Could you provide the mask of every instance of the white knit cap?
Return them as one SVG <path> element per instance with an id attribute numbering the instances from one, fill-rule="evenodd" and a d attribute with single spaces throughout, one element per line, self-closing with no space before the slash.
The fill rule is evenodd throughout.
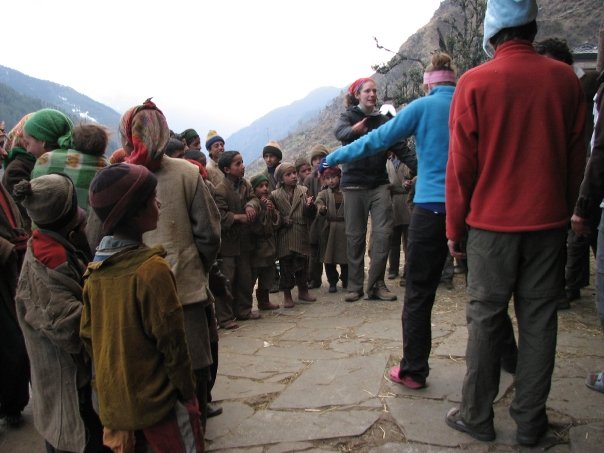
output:
<path id="1" fill-rule="evenodd" d="M 536 19 L 538 11 L 536 0 L 488 0 L 485 14 L 483 47 L 488 56 L 492 56 L 492 47 L 488 41 L 501 30 L 505 28 L 515 27 L 527 24 Z"/>

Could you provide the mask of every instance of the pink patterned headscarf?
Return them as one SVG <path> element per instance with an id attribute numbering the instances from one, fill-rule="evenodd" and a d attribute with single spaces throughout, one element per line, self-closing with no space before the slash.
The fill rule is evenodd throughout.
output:
<path id="1" fill-rule="evenodd" d="M 142 165 L 153 171 L 159 170 L 161 164 L 161 160 L 169 139 L 169 128 L 165 117 L 163 114 L 149 98 L 143 104 L 131 108 L 122 115 L 119 128 L 122 145 L 128 156 L 125 161 L 132 164 Z"/>

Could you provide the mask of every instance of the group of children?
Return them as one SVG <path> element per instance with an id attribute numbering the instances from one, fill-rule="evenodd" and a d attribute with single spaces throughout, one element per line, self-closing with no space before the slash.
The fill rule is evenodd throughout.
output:
<path id="1" fill-rule="evenodd" d="M 327 169 L 328 175 L 320 173 L 319 162 L 328 151 L 322 146 L 322 153 L 311 154 L 312 164 L 302 157 L 294 163 L 281 161 L 282 153 L 278 142 L 271 141 L 263 148 L 263 157 L 267 165 L 267 169 L 249 180 L 245 180 L 245 168 L 241 154 L 235 151 L 222 152 L 218 160 L 218 167 L 225 177 L 214 189 L 215 200 L 220 213 L 222 230 L 220 255 L 222 270 L 230 281 L 234 292 L 230 309 L 222 310 L 217 307 L 218 320 L 224 328 L 233 328 L 232 320 L 256 319 L 260 316 L 252 310 L 252 291 L 257 282 L 256 296 L 259 310 L 268 310 L 280 308 L 269 301 L 269 294 L 275 280 L 275 261 L 279 263 L 279 288 L 283 293 L 283 308 L 290 308 L 296 306 L 291 292 L 297 286 L 299 300 L 311 302 L 317 300 L 309 293 L 309 265 L 311 256 L 315 256 L 313 249 L 321 250 L 321 262 L 329 266 L 328 277 L 331 292 L 335 291 L 339 276 L 335 270 L 337 263 L 346 269 L 345 236 L 343 230 L 343 198 L 339 189 L 339 169 Z M 322 240 L 319 247 L 310 239 L 317 219 L 322 219 L 319 236 Z M 342 283 L 346 286 L 346 274 L 345 269 L 342 273 Z M 222 317 L 221 312 L 225 312 L 227 317 Z"/>

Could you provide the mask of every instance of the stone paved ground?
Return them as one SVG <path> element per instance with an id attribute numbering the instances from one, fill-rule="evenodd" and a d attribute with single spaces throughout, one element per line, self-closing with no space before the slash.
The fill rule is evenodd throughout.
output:
<path id="1" fill-rule="evenodd" d="M 401 452 L 416 453 L 465 451 L 490 452 L 521 451 L 515 443 L 515 426 L 507 410 L 514 393 L 513 377 L 503 372 L 499 396 L 495 406 L 497 439 L 490 443 L 481 443 L 446 426 L 444 420 L 446 411 L 459 402 L 465 366 L 464 357 L 467 334 L 465 326 L 463 276 L 455 275 L 455 290 L 439 289 L 433 315 L 433 344 L 429 387 L 419 391 L 410 391 L 385 379 L 388 369 L 399 361 L 402 353 L 400 320 L 402 289 L 388 282 L 399 297 L 397 302 L 362 301 L 351 303 L 343 302 L 343 293 L 328 294 L 325 288 L 313 291 L 320 297 L 316 303 L 300 303 L 293 309 L 265 313 L 261 320 L 243 322 L 237 331 L 221 331 L 219 378 L 213 393 L 224 409 L 223 415 L 208 420 L 207 450 L 219 452 L 278 453 L 291 451 L 310 452 L 363 452 L 380 453 Z M 592 301 L 593 288 L 585 288 L 583 299 L 574 303 L 572 309 L 561 313 L 556 367 L 548 406 L 551 428 L 535 451 L 578 452 L 604 451 L 604 396 L 586 388 L 583 382 L 588 371 L 604 366 L 604 337 L 598 328 Z M 41 452 L 44 448 L 31 423 L 31 417 L 28 411 L 25 426 L 19 431 L 3 429 L 0 435 L 0 452 Z M 270 294 L 274 303 L 280 294 Z"/>

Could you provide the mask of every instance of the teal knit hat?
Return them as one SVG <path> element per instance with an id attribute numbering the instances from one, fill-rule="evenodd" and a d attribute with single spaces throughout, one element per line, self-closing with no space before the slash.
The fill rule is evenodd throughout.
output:
<path id="1" fill-rule="evenodd" d="M 42 109 L 34 113 L 26 122 L 24 126 L 24 132 L 38 140 L 53 144 L 58 144 L 61 149 L 68 149 L 73 148 L 72 138 L 73 122 L 64 114 L 58 110 L 46 108 L 48 109 Z"/>

